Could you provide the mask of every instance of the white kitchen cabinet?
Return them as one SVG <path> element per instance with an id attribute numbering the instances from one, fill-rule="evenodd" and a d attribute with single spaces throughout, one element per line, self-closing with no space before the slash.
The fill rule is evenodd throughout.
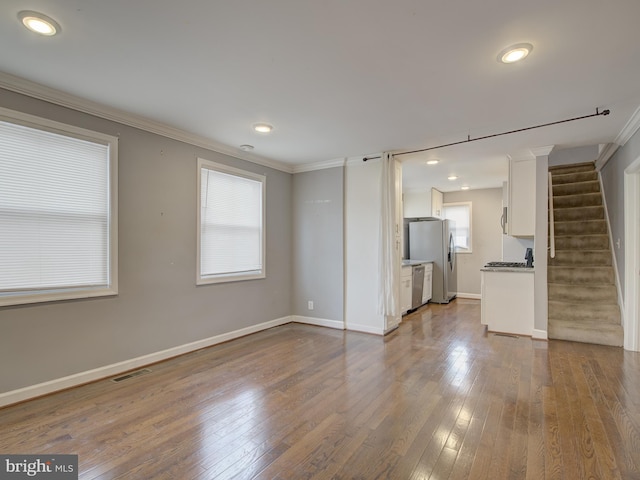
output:
<path id="1" fill-rule="evenodd" d="M 443 218 L 443 193 L 435 188 L 431 188 L 431 216 L 438 218 Z"/>
<path id="2" fill-rule="evenodd" d="M 427 303 L 432 297 L 432 289 L 433 267 L 433 263 L 426 263 L 425 266 L 424 278 L 423 285 L 422 304 Z"/>
<path id="3" fill-rule="evenodd" d="M 487 325 L 489 331 L 531 336 L 534 328 L 534 271 L 530 269 L 518 269 L 514 271 L 481 271 L 481 324 Z"/>
<path id="4" fill-rule="evenodd" d="M 411 309 L 412 303 L 412 266 L 403 266 L 401 270 L 401 293 L 400 297 L 401 299 L 401 313 L 404 314 Z"/>
<path id="5" fill-rule="evenodd" d="M 535 232 L 536 166 L 536 159 L 517 160 L 511 159 L 509 163 L 509 176 L 508 187 L 509 191 L 508 210 L 508 219 L 507 223 L 509 235 L 516 237 L 533 237 Z"/>
<path id="6" fill-rule="evenodd" d="M 431 217 L 438 218 L 442 218 L 443 193 L 433 188 L 421 191 L 408 191 L 403 194 L 403 214 L 404 218 L 427 218 Z"/>

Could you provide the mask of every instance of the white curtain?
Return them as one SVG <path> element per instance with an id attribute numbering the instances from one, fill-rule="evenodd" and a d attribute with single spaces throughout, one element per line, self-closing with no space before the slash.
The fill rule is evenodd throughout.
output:
<path id="1" fill-rule="evenodd" d="M 385 324 L 389 324 L 390 317 L 395 318 L 400 316 L 399 282 L 400 262 L 400 243 L 401 239 L 399 223 L 397 216 L 397 195 L 396 191 L 398 182 L 396 178 L 396 161 L 390 153 L 382 153 L 381 191 L 381 212 L 379 252 L 380 275 L 379 286 L 379 311 L 385 318 Z"/>

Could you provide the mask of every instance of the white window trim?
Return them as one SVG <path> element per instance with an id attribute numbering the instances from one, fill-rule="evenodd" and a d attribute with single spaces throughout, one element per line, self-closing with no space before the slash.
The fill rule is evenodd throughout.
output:
<path id="1" fill-rule="evenodd" d="M 110 255 L 109 262 L 109 276 L 110 284 L 106 287 L 86 288 L 74 288 L 55 290 L 40 290 L 29 293 L 17 293 L 13 295 L 0 296 L 0 306 L 28 304 L 63 300 L 78 299 L 118 295 L 118 199 L 118 138 L 116 137 L 47 119 L 0 107 L 0 120 L 58 134 L 103 144 L 109 146 L 109 228 Z"/>
<path id="2" fill-rule="evenodd" d="M 196 280 L 196 285 L 202 285 L 233 282 L 266 278 L 266 223 L 265 219 L 266 207 L 266 176 L 214 162 L 207 159 L 197 158 L 197 223 L 196 227 L 197 249 Z M 210 276 L 202 277 L 201 272 L 201 182 L 202 177 L 201 172 L 202 168 L 205 168 L 262 182 L 262 236 L 261 247 L 262 268 L 259 273 L 236 273 L 225 275 Z"/>
<path id="3" fill-rule="evenodd" d="M 452 202 L 443 204 L 443 209 L 448 206 L 468 206 L 469 210 L 469 249 L 461 249 L 461 247 L 456 246 L 456 254 L 469 254 L 473 253 L 473 244 L 472 237 L 473 229 L 472 222 L 473 218 L 472 213 L 472 201 L 464 201 L 462 202 Z"/>

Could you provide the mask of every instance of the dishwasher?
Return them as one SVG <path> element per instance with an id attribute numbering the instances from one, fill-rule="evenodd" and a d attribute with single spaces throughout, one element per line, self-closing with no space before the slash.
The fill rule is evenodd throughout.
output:
<path id="1" fill-rule="evenodd" d="M 424 264 L 420 265 L 414 265 L 412 269 L 412 303 L 411 308 L 416 309 L 422 305 L 422 298 L 424 278 L 425 272 L 425 268 Z"/>

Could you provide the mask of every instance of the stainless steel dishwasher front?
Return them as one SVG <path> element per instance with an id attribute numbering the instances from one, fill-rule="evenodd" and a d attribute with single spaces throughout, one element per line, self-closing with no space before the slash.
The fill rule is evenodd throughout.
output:
<path id="1" fill-rule="evenodd" d="M 422 295 L 425 271 L 425 267 L 422 263 L 421 265 L 414 265 L 412 269 L 412 309 L 416 309 L 422 305 Z"/>

